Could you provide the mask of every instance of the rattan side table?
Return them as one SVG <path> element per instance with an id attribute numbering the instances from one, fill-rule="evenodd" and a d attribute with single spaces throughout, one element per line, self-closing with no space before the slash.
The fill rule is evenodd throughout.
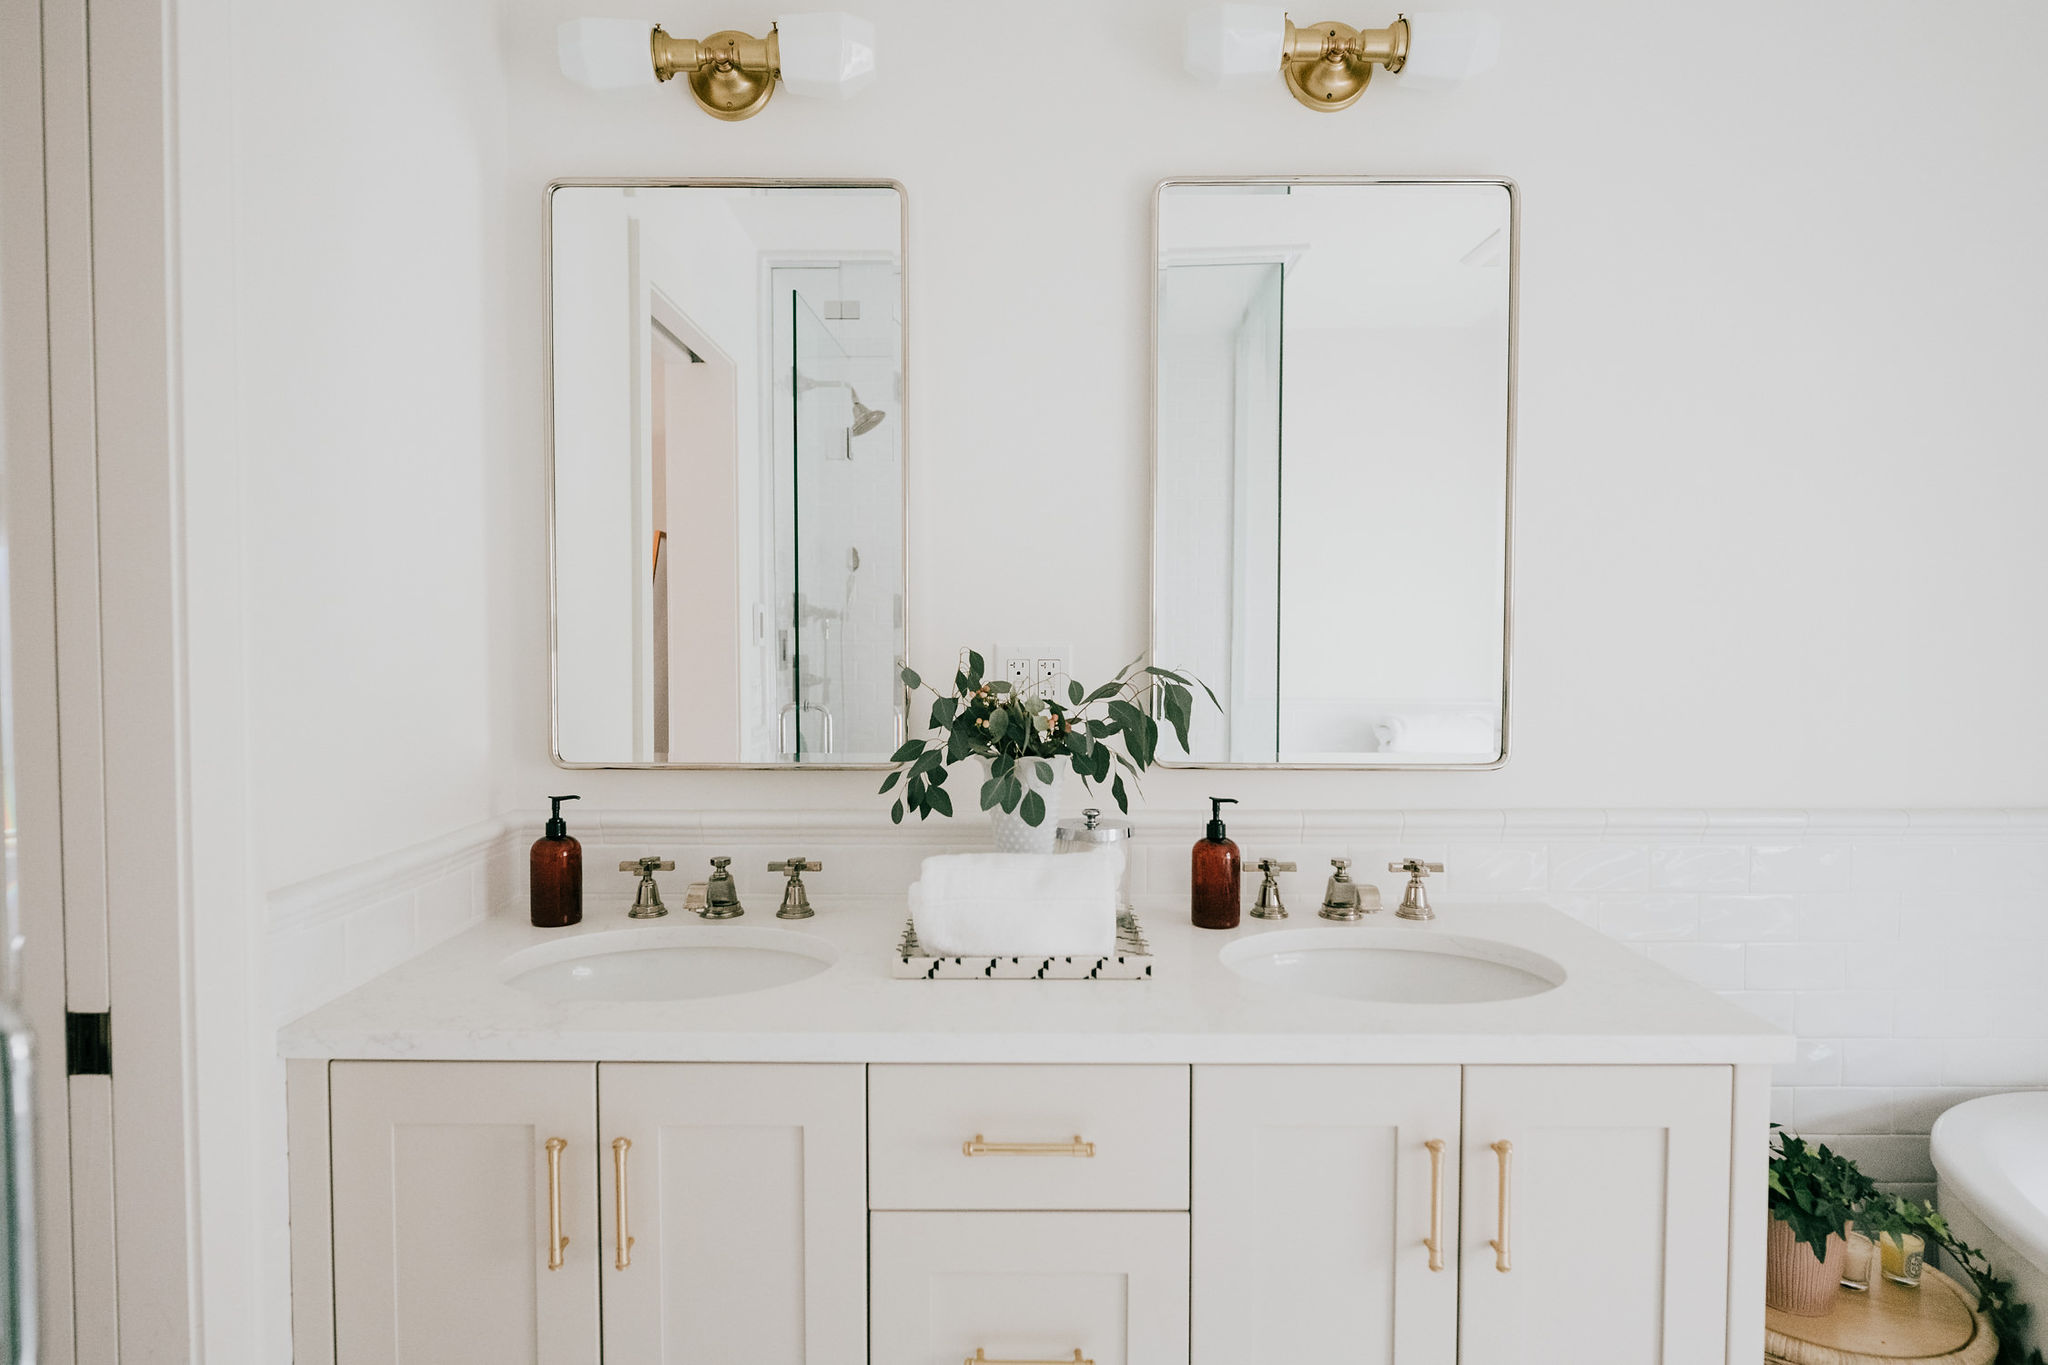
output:
<path id="1" fill-rule="evenodd" d="M 1976 1310 L 1974 1295 L 1932 1267 L 1925 1269 L 1918 1289 L 1900 1286 L 1878 1277 L 1868 1293 L 1841 1289 L 1831 1314 L 1809 1318 L 1767 1309 L 1765 1365 L 1940 1365 L 1991 1365 L 1998 1353 L 1998 1342 L 1987 1319 Z"/>

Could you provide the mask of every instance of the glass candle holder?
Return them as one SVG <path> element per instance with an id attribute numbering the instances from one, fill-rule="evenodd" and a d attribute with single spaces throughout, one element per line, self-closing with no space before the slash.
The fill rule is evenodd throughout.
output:
<path id="1" fill-rule="evenodd" d="M 1845 1250 L 1840 1281 L 1842 1287 L 1857 1291 L 1868 1291 L 1877 1259 L 1877 1247 L 1870 1237 L 1858 1231 L 1850 1230 L 1845 1233 Z"/>
<path id="2" fill-rule="evenodd" d="M 1882 1236 L 1880 1250 L 1882 1271 L 1886 1279 L 1905 1287 L 1918 1287 L 1924 1264 L 1925 1241 L 1916 1234 L 1896 1234 L 1887 1232 Z"/>

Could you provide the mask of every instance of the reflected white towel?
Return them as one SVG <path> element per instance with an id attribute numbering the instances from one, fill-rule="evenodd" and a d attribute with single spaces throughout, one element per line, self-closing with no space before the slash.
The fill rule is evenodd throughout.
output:
<path id="1" fill-rule="evenodd" d="M 1118 892 L 1125 855 L 1120 848 L 1108 847 L 1077 855 L 983 854 L 946 855 L 924 859 L 920 881 L 910 887 L 910 909 L 919 942 L 926 952 L 938 956 L 1106 956 L 1114 951 Z"/>
<path id="2" fill-rule="evenodd" d="M 1375 725 L 1374 730 L 1381 751 L 1393 753 L 1498 754 L 1498 730 L 1493 715 L 1475 711 L 1391 715 Z"/>

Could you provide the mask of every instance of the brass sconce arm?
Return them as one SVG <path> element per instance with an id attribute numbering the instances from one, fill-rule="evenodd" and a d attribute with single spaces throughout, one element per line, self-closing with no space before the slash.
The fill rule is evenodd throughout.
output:
<path id="1" fill-rule="evenodd" d="M 651 32 L 651 54 L 656 78 L 665 83 L 681 73 L 700 107 L 717 118 L 733 122 L 757 114 L 773 96 L 781 66 L 778 31 L 772 28 L 764 39 L 734 30 L 720 31 L 702 39 L 674 38 L 657 25 Z"/>
<path id="2" fill-rule="evenodd" d="M 875 67 L 874 25 L 856 16 L 832 10 L 781 16 L 763 38 L 735 30 L 718 31 L 702 38 L 679 38 L 646 21 L 591 18 L 568 20 L 557 27 L 557 49 L 564 76 L 594 91 L 662 84 L 681 74 L 700 108 L 727 122 L 750 117 L 766 106 L 779 83 L 800 96 L 843 100 L 871 82 Z"/>
<path id="3" fill-rule="evenodd" d="M 1291 94 L 1304 106 L 1324 112 L 1347 108 L 1361 98 L 1376 69 L 1400 76 L 1404 87 L 1422 90 L 1444 90 L 1493 66 L 1499 55 L 1499 21 L 1484 12 L 1424 13 L 1412 21 L 1405 13 L 1383 28 L 1357 28 L 1332 20 L 1297 26 L 1282 7 L 1240 2 L 1198 8 L 1187 17 L 1185 64 L 1191 73 L 1216 85 L 1267 79 L 1277 65 Z M 1417 22 L 1423 28 L 1419 47 L 1413 30 Z"/>
<path id="4" fill-rule="evenodd" d="M 1301 27 L 1287 20 L 1281 62 L 1285 84 L 1298 101 L 1311 108 L 1332 112 L 1349 107 L 1366 91 L 1376 65 L 1397 74 L 1407 62 L 1411 29 L 1404 15 L 1386 28 L 1361 30 L 1332 20 Z"/>
<path id="5" fill-rule="evenodd" d="M 1340 23 L 1326 22 L 1304 27 L 1288 22 L 1283 57 L 1286 62 L 1322 60 L 1331 61 L 1359 61 L 1382 66 L 1390 73 L 1399 73 L 1406 59 L 1410 34 L 1408 22 L 1404 15 L 1384 29 L 1354 29 Z"/>

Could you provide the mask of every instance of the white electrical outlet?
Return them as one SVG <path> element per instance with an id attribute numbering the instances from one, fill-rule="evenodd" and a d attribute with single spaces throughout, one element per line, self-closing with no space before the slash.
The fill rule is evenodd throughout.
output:
<path id="1" fill-rule="evenodd" d="M 990 676 L 1006 680 L 1019 689 L 1041 687 L 1049 680 L 1066 673 L 1072 650 L 1064 644 L 1023 642 L 1019 643 L 999 643 L 995 648 Z"/>

